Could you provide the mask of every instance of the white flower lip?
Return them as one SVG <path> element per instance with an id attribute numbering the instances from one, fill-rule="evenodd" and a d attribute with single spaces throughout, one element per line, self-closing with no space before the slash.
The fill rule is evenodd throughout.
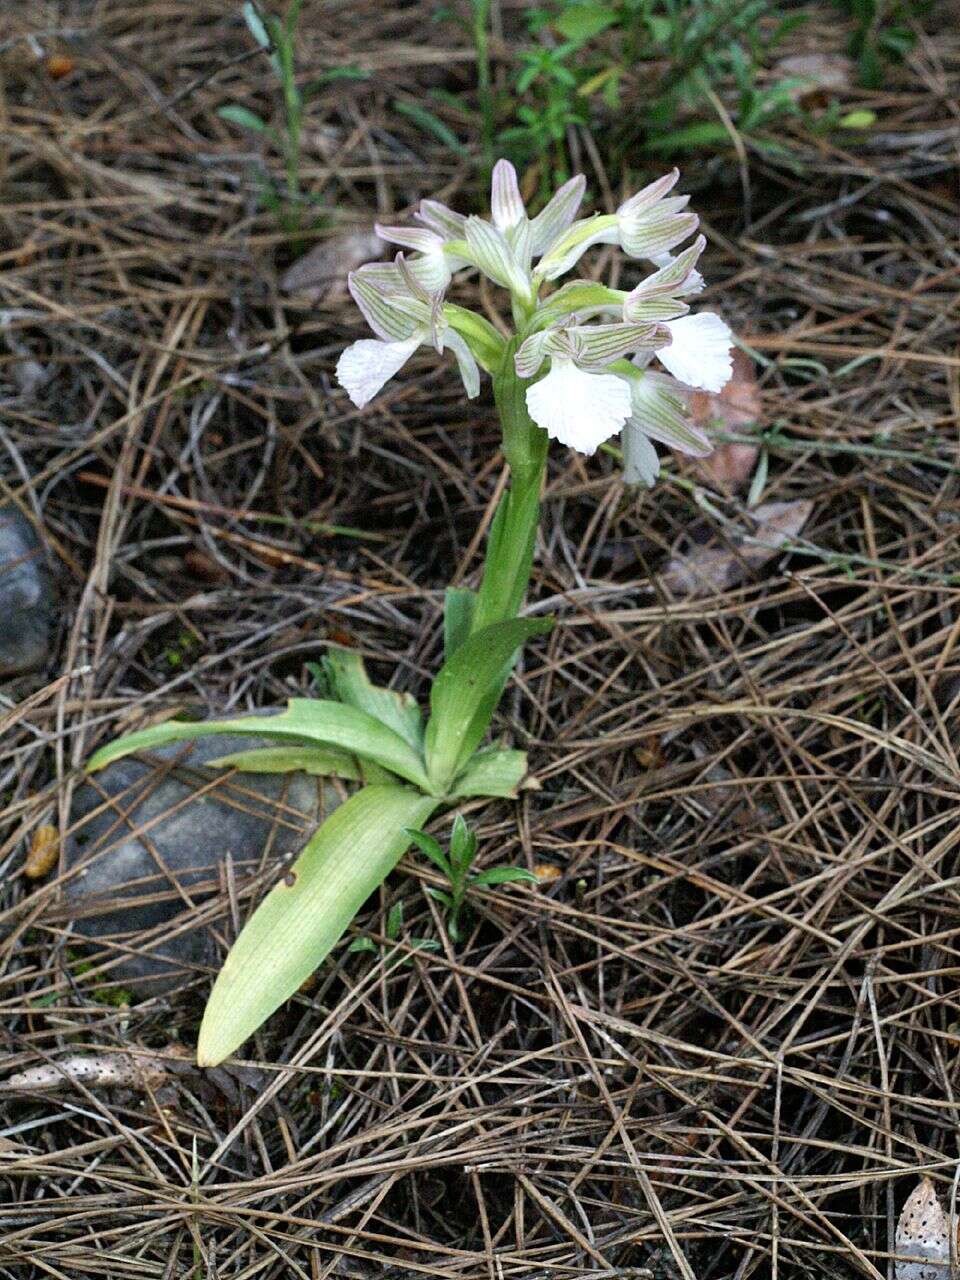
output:
<path id="1" fill-rule="evenodd" d="M 387 342 L 377 339 L 360 339 L 344 350 L 339 359 L 336 371 L 337 379 L 347 392 L 355 406 L 362 409 L 403 366 L 421 343 L 418 335 L 402 341 Z"/>
<path id="2" fill-rule="evenodd" d="M 671 334 L 671 343 L 657 352 L 658 361 L 679 381 L 691 387 L 718 393 L 732 376 L 732 354 L 733 337 L 729 326 L 716 313 L 702 312 L 667 322 L 665 326 Z"/>
<path id="3" fill-rule="evenodd" d="M 620 431 L 630 414 L 631 404 L 630 389 L 626 382 L 615 375 L 589 372 L 579 369 L 572 360 L 554 357 L 548 374 L 528 389 L 526 397 L 528 411 L 533 421 L 556 440 L 587 455 L 593 454 L 601 443 Z"/>

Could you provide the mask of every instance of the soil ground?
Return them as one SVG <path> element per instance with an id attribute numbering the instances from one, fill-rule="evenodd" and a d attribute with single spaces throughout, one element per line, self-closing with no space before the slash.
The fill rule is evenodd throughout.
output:
<path id="1" fill-rule="evenodd" d="M 258 198 L 259 143 L 216 116 L 227 101 L 270 109 L 274 91 L 233 3 L 198 0 L 28 2 L 0 17 L 0 283 L 7 349 L 0 357 L 2 494 L 41 522 L 62 600 L 48 669 L 6 685 L 2 710 L 3 1058 L 6 1074 L 74 1054 L 159 1052 L 163 1077 L 140 1089 L 85 1086 L 5 1099 L 0 1115 L 0 1274 L 12 1277 L 438 1277 L 508 1280 L 618 1275 L 701 1278 L 887 1276 L 897 1210 L 924 1170 L 948 1193 L 957 1168 L 960 933 L 958 710 L 960 703 L 960 330 L 957 221 L 960 50 L 955 9 L 938 8 L 880 92 L 846 87 L 842 105 L 877 113 L 864 133 L 818 132 L 800 117 L 780 127 L 787 154 L 752 145 L 694 157 L 683 182 L 706 219 L 709 293 L 755 358 L 767 471 L 760 502 L 809 503 L 809 519 L 773 556 L 749 555 L 747 500 L 674 458 L 652 494 L 624 491 L 615 458 L 553 451 L 531 600 L 559 617 L 550 639 L 530 646 L 496 727 L 528 752 L 541 789 L 472 809 L 484 862 L 556 868 L 535 890 L 512 886 L 480 897 L 464 942 L 446 941 L 423 861 L 408 857 L 357 923 L 378 938 L 389 906 L 404 902 L 404 932 L 442 941 L 401 967 L 338 952 L 225 1071 L 201 1074 L 187 1060 L 212 972 L 198 971 L 176 993 L 128 1005 L 109 972 L 116 946 L 82 952 L 60 901 L 61 876 L 26 880 L 22 860 L 38 824 L 70 825 L 70 798 L 88 753 L 120 729 L 160 714 L 241 712 L 305 692 L 327 642 L 362 649 L 375 676 L 422 696 L 440 655 L 442 587 L 474 580 L 502 466 L 490 395 L 466 405 L 453 369 L 423 353 L 368 411 L 357 413 L 331 379 L 337 354 L 364 326 L 342 290 L 311 302 L 280 287 L 293 252 Z M 306 5 L 302 59 L 307 68 L 358 65 L 370 78 L 331 84 L 310 102 L 303 185 L 321 196 L 325 221 L 304 249 L 436 195 L 465 210 L 484 207 L 478 165 L 390 108 L 440 87 L 472 103 L 476 59 L 466 34 L 423 5 Z M 568 140 L 600 206 L 657 173 L 643 156 L 617 174 L 605 162 L 604 121 Z M 740 567 L 696 592 L 663 571 L 683 538 L 709 539 Z M 828 5 L 794 35 L 792 52 L 842 53 L 850 30 Z M 227 941 L 276 868 L 203 905 Z M 627 84 L 624 114 L 643 109 L 641 73 Z M 512 56 L 507 36 L 493 48 L 498 75 Z"/>

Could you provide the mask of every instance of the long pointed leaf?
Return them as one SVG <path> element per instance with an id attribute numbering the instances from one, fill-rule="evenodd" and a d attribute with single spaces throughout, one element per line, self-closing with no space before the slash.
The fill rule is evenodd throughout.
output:
<path id="1" fill-rule="evenodd" d="M 477 593 L 467 588 L 451 588 L 446 589 L 444 600 L 444 656 L 449 657 L 468 637 L 471 632 L 477 599 Z"/>
<path id="2" fill-rule="evenodd" d="M 165 743 L 221 734 L 247 734 L 299 744 L 309 743 L 337 747 L 374 762 L 425 790 L 430 788 L 419 754 L 395 732 L 365 712 L 333 701 L 302 699 L 290 699 L 286 712 L 273 716 L 257 716 L 202 722 L 169 721 L 123 737 L 96 752 L 86 767 L 91 773 L 118 759 L 137 751 L 148 750 Z"/>
<path id="3" fill-rule="evenodd" d="M 457 777 L 451 795 L 455 797 L 492 797 L 515 798 L 528 769 L 526 752 L 504 748 L 491 748 L 475 754 L 463 772 Z"/>
<path id="4" fill-rule="evenodd" d="M 270 891 L 240 933 L 214 985 L 200 1029 L 197 1056 L 200 1066 L 215 1066 L 242 1044 L 313 972 L 344 933 L 362 904 L 392 870 L 411 843 L 407 828 L 421 828 L 439 803 L 403 786 L 369 786 L 358 792 L 332 813 L 305 848 L 284 878 Z"/>
<path id="5" fill-rule="evenodd" d="M 444 789 L 463 768 L 484 736 L 520 646 L 529 637 L 547 632 L 553 627 L 551 618 L 515 619 L 478 630 L 447 659 L 434 681 L 431 692 L 431 715 L 425 741 L 428 774 L 436 787 Z"/>
<path id="6" fill-rule="evenodd" d="M 356 758 L 346 752 L 333 748 L 320 747 L 278 746 L 243 750 L 210 760 L 207 767 L 220 768 L 232 768 L 244 773 L 282 773 L 301 771 L 311 776 L 335 776 L 348 780 L 359 780 L 362 776 L 361 767 Z"/>
<path id="7" fill-rule="evenodd" d="M 339 749 L 330 747 L 281 747 L 251 748 L 207 761 L 208 767 L 235 768 L 240 772 L 263 773 L 280 773 L 301 771 L 311 776 L 334 776 L 351 781 L 360 781 L 371 784 L 382 783 L 393 784 L 396 776 L 371 760 L 359 758 Z"/>
<path id="8" fill-rule="evenodd" d="M 365 712 L 396 732 L 419 754 L 423 740 L 422 714 L 414 698 L 408 693 L 402 693 L 372 684 L 360 655 L 346 650 L 332 650 L 327 655 L 325 664 L 330 679 L 331 687 L 339 701 Z"/>

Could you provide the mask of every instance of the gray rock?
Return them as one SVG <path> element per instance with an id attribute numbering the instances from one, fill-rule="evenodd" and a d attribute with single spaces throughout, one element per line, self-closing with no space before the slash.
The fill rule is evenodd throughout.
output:
<path id="1" fill-rule="evenodd" d="M 0 676 L 14 675 L 29 671 L 44 664 L 48 656 L 54 609 L 54 591 L 46 566 L 44 552 L 33 526 L 15 506 L 0 506 Z"/>
<path id="2" fill-rule="evenodd" d="M 204 768 L 205 762 L 232 752 L 270 744 L 260 738 L 221 736 L 156 748 L 150 754 L 156 764 L 128 757 L 106 767 L 78 789 L 73 802 L 72 824 L 79 824 L 64 850 L 67 869 L 82 868 L 65 886 L 66 911 L 76 930 L 98 943 L 97 962 L 112 961 L 103 979 L 118 982 L 141 997 L 173 991 L 218 963 L 217 936 L 231 935 L 223 914 L 225 897 L 217 908 L 210 899 L 220 891 L 226 856 L 231 855 L 237 885 L 265 864 L 275 868 L 301 848 L 323 818 L 340 800 L 337 783 L 303 774 L 242 774 Z"/>

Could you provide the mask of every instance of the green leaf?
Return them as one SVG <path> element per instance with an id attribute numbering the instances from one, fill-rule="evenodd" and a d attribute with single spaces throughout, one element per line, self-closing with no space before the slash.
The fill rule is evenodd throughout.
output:
<path id="1" fill-rule="evenodd" d="M 394 942 L 399 936 L 403 921 L 403 901 L 399 901 L 389 909 L 385 926 L 385 936 Z"/>
<path id="2" fill-rule="evenodd" d="M 471 879 L 470 886 L 493 886 L 501 884 L 519 882 L 536 883 L 537 877 L 526 869 L 517 867 L 496 867 L 480 873 Z"/>
<path id="3" fill-rule="evenodd" d="M 271 41 L 262 19 L 257 9 L 251 0 L 247 0 L 242 9 L 243 16 L 247 26 L 256 41 L 262 48 L 270 49 Z"/>
<path id="4" fill-rule="evenodd" d="M 361 768 L 356 759 L 348 753 L 333 748 L 289 747 L 267 747 L 244 750 L 223 756 L 208 762 L 208 767 L 236 769 L 241 772 L 264 773 L 271 774 L 301 771 L 311 776 L 336 776 L 349 780 L 359 780 L 362 776 Z"/>
<path id="5" fill-rule="evenodd" d="M 325 667 L 333 696 L 338 700 L 370 715 L 398 734 L 419 754 L 423 744 L 423 728 L 421 711 L 412 695 L 374 685 L 369 679 L 361 655 L 348 650 L 330 650 L 326 656 Z"/>
<path id="6" fill-rule="evenodd" d="M 378 946 L 368 937 L 365 936 L 354 939 L 347 948 L 348 953 L 375 952 L 379 950 Z"/>
<path id="7" fill-rule="evenodd" d="M 356 82 L 369 80 L 371 72 L 352 65 L 345 65 L 338 67 L 332 68 L 322 73 L 315 79 L 304 86 L 302 93 L 304 99 L 309 98 L 334 83 L 346 81 Z"/>
<path id="8" fill-rule="evenodd" d="M 477 597 L 475 592 L 469 589 L 451 587 L 446 590 L 444 600 L 444 655 L 448 657 L 468 638 L 471 630 Z"/>
<path id="9" fill-rule="evenodd" d="M 450 843 L 450 863 L 458 883 L 464 879 L 476 854 L 477 848 L 477 836 L 467 825 L 465 820 L 461 814 L 457 814 L 454 820 Z"/>
<path id="10" fill-rule="evenodd" d="M 451 793 L 451 797 L 491 797 L 516 798 L 518 788 L 529 770 L 526 752 L 503 748 L 489 748 L 474 755 L 463 772 L 456 779 Z"/>
<path id="11" fill-rule="evenodd" d="M 455 153 L 462 156 L 467 155 L 467 150 L 446 123 L 429 110 L 416 103 L 407 102 L 402 100 L 394 100 L 393 107 L 396 112 L 407 117 L 425 132 L 431 135 L 448 147 Z"/>
<path id="12" fill-rule="evenodd" d="M 402 737 L 365 712 L 333 701 L 302 699 L 290 699 L 286 712 L 273 716 L 259 716 L 200 722 L 169 721 L 123 737 L 96 752 L 87 765 L 87 771 L 93 772 L 133 752 L 151 749 L 166 743 L 222 734 L 246 734 L 304 744 L 313 742 L 326 747 L 337 747 L 375 763 L 426 790 L 431 790 L 420 757 Z"/>
<path id="13" fill-rule="evenodd" d="M 432 886 L 425 886 L 425 891 L 428 895 L 436 900 L 449 909 L 453 908 L 453 899 L 448 893 Z"/>
<path id="14" fill-rule="evenodd" d="M 254 112 L 239 104 L 229 104 L 218 109 L 217 113 L 219 117 L 229 122 L 260 133 L 265 132 L 268 127 L 265 121 Z"/>
<path id="15" fill-rule="evenodd" d="M 874 111 L 867 109 L 860 109 L 848 113 L 840 118 L 838 122 L 840 128 L 859 130 L 868 129 L 876 123 L 877 117 Z"/>
<path id="16" fill-rule="evenodd" d="M 474 633 L 447 659 L 434 681 L 431 691 L 431 714 L 425 737 L 427 772 L 433 784 L 442 789 L 448 787 L 470 758 L 485 734 L 520 646 L 530 637 L 546 633 L 553 627 L 551 618 L 528 618 L 499 622 Z"/>
<path id="17" fill-rule="evenodd" d="M 578 95 L 582 97 L 589 97 L 603 89 L 605 100 L 609 101 L 611 91 L 614 95 L 618 90 L 619 82 L 623 74 L 623 68 L 617 65 L 611 65 L 598 72 L 579 85 L 577 91 Z"/>
<path id="18" fill-rule="evenodd" d="M 452 870 L 449 860 L 436 839 L 425 832 L 411 828 L 406 833 L 419 850 L 433 862 L 448 880 L 452 879 Z"/>
<path id="19" fill-rule="evenodd" d="M 647 142 L 644 147 L 645 151 L 670 154 L 675 151 L 690 150 L 705 146 L 731 145 L 730 135 L 722 125 L 710 122 L 701 122 L 674 130 L 667 134 Z"/>
<path id="20" fill-rule="evenodd" d="M 566 6 L 553 24 L 560 35 L 579 44 L 590 40 L 617 22 L 618 16 L 617 10 L 603 5 L 588 3 L 580 3 Z"/>
<path id="21" fill-rule="evenodd" d="M 200 1066 L 216 1066 L 244 1042 L 311 974 L 339 940 L 365 900 L 389 874 L 411 843 L 406 828 L 425 824 L 438 802 L 403 786 L 372 786 L 359 791 L 330 815 L 304 849 L 285 877 L 269 892 L 239 934 L 214 985 L 200 1028 L 197 1056 Z"/>

